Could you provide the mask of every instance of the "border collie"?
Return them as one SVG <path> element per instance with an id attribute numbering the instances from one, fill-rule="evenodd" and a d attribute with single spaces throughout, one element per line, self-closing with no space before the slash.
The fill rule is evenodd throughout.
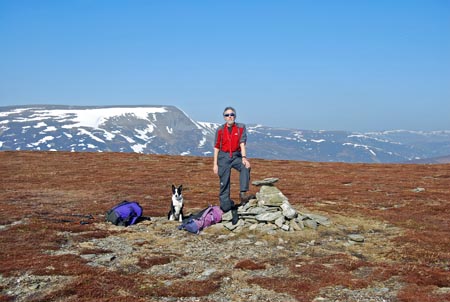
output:
<path id="1" fill-rule="evenodd" d="M 172 185 L 172 194 L 171 205 L 170 210 L 168 214 L 168 220 L 177 220 L 182 223 L 183 215 L 183 200 L 182 189 L 182 185 L 178 186 L 180 187 L 175 187 L 175 185 Z"/>

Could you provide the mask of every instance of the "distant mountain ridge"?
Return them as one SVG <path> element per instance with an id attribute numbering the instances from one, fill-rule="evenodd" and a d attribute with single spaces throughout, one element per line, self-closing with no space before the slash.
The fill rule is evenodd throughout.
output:
<path id="1" fill-rule="evenodd" d="M 212 156 L 214 136 L 218 123 L 193 121 L 186 113 L 176 107 L 163 105 L 141 106 L 74 106 L 47 105 L 0 107 L 0 151 L 15 150 L 37 150 L 107 152 L 131 152 L 156 154 Z M 399 130 L 391 131 L 361 133 L 346 131 L 320 131 L 280 128 L 247 124 L 249 156 L 258 158 L 331 162 L 339 162 L 394 163 L 419 161 L 428 158 L 444 157 L 450 154 L 450 130 L 424 132 Z"/>
<path id="2" fill-rule="evenodd" d="M 427 158 L 415 160 L 410 161 L 409 163 L 420 164 L 446 164 L 450 163 L 450 155 L 448 156 L 444 156 L 431 158 Z"/>

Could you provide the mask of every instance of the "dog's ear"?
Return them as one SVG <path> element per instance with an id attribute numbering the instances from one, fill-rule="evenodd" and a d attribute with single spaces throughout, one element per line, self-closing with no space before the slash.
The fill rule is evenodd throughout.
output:
<path id="1" fill-rule="evenodd" d="M 174 190 L 176 188 L 174 184 L 172 184 L 172 190 Z"/>
<path id="2" fill-rule="evenodd" d="M 182 185 L 181 184 L 178 188 L 178 192 L 181 193 L 182 189 Z"/>

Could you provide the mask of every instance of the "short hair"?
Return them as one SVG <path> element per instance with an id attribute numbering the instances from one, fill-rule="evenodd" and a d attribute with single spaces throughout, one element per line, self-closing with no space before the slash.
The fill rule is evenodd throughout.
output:
<path id="1" fill-rule="evenodd" d="M 223 114 L 224 113 L 229 110 L 232 110 L 235 114 L 236 116 L 236 111 L 233 107 L 229 106 L 228 106 L 223 110 Z"/>

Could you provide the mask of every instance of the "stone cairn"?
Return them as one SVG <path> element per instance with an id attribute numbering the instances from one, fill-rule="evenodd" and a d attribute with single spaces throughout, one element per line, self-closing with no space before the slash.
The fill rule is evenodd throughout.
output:
<path id="1" fill-rule="evenodd" d="M 279 179 L 277 178 L 268 178 L 258 181 L 253 181 L 252 184 L 260 188 L 258 193 L 256 193 L 256 199 L 253 199 L 244 205 L 238 208 L 239 221 L 235 226 L 231 222 L 232 216 L 230 211 L 223 215 L 222 220 L 224 227 L 232 231 L 239 230 L 247 227 L 251 230 L 270 231 L 281 230 L 289 232 L 294 231 L 299 231 L 305 228 L 317 229 L 320 225 L 325 226 L 330 226 L 331 222 L 328 218 L 320 215 L 309 213 L 301 213 L 295 210 L 289 202 L 287 197 L 274 185 Z"/>

